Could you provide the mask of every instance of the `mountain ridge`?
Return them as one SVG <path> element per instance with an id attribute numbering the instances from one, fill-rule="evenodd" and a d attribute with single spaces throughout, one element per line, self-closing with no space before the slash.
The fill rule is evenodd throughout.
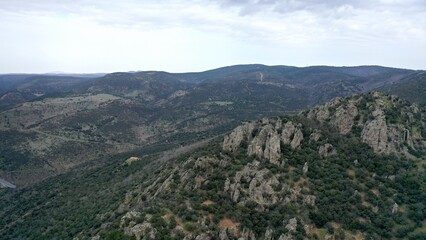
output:
<path id="1" fill-rule="evenodd" d="M 206 146 L 160 163 L 157 155 L 148 155 L 142 150 L 131 153 L 112 156 L 104 165 L 87 170 L 73 171 L 18 191 L 6 191 L 1 207 L 6 210 L 1 217 L 5 227 L 0 232 L 6 239 L 24 236 L 70 239 L 225 239 L 361 239 L 399 238 L 420 239 L 425 236 L 424 227 L 426 208 L 424 201 L 426 185 L 425 160 L 426 138 L 426 109 L 407 102 L 399 98 L 379 93 L 371 93 L 343 98 L 336 98 L 323 105 L 291 115 L 265 118 L 246 122 L 212 141 Z M 65 204 L 72 199 L 80 205 Z M 36 199 L 41 204 L 35 204 L 26 199 Z M 50 223 L 50 228 L 45 228 L 46 221 Z"/>

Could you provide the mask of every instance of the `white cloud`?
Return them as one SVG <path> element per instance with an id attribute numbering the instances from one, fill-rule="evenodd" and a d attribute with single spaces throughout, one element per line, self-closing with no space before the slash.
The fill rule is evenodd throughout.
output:
<path id="1" fill-rule="evenodd" d="M 129 0 L 115 1 L 76 0 L 72 1 L 0 0 L 0 29 L 2 33 L 0 72 L 38 72 L 59 70 L 83 72 L 152 69 L 175 71 L 201 70 L 224 65 L 242 63 L 255 63 L 296 65 L 317 64 L 344 65 L 375 64 L 426 69 L 426 2 L 419 0 L 303 0 L 266 0 L 210 1 L 204 0 L 176 1 L 168 0 L 146 1 Z"/>

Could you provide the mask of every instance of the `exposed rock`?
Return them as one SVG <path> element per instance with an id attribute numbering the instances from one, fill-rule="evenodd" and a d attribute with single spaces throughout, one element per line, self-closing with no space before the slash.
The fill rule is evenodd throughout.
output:
<path id="1" fill-rule="evenodd" d="M 372 210 L 374 213 L 378 213 L 379 209 L 378 206 L 374 206 L 373 208 L 372 206 Z"/>
<path id="2" fill-rule="evenodd" d="M 288 234 L 282 234 L 279 238 L 278 240 L 294 240 L 295 239 L 292 235 Z"/>
<path id="3" fill-rule="evenodd" d="M 240 240 L 256 240 L 255 234 L 254 234 L 252 230 L 245 228 L 244 228 L 239 238 L 237 239 Z"/>
<path id="4" fill-rule="evenodd" d="M 328 143 L 324 144 L 326 145 L 320 146 L 319 151 L 319 155 L 324 158 L 337 155 L 337 151 L 334 149 L 333 145 L 332 145 Z"/>
<path id="5" fill-rule="evenodd" d="M 261 205 L 268 205 L 276 203 L 278 201 L 278 197 L 273 188 L 277 184 L 279 184 L 279 182 L 275 176 L 271 174 L 268 169 L 258 170 L 259 162 L 255 161 L 248 164 L 240 171 L 236 173 L 234 179 L 234 183 L 230 184 L 228 192 L 229 191 L 234 202 L 237 202 L 247 200 L 251 200 Z M 243 188 L 241 182 L 249 183 L 248 188 Z M 245 192 L 244 199 L 240 199 L 240 193 Z"/>
<path id="6" fill-rule="evenodd" d="M 220 162 L 219 159 L 211 157 L 205 156 L 201 156 L 203 157 L 199 157 L 195 162 L 195 167 L 200 168 L 204 170 L 209 168 L 212 164 L 218 164 Z"/>
<path id="7" fill-rule="evenodd" d="M 272 125 L 264 125 L 259 132 L 253 139 L 250 143 L 248 147 L 248 151 L 247 152 L 249 156 L 254 155 L 260 158 L 264 157 L 264 151 L 263 149 L 266 145 L 266 141 L 269 135 L 274 131 L 275 131 Z"/>
<path id="8" fill-rule="evenodd" d="M 298 128 L 294 134 L 293 140 L 291 141 L 290 146 L 294 149 L 295 149 L 300 146 L 301 142 L 303 139 L 303 134 L 301 130 L 299 129 Z"/>
<path id="9" fill-rule="evenodd" d="M 251 141 L 252 136 L 251 136 L 253 131 L 255 128 L 255 123 L 251 122 L 250 123 L 246 123 L 243 125 L 239 126 L 233 130 L 230 134 L 225 136 L 224 139 L 222 147 L 224 151 L 236 152 L 239 148 L 241 144 L 244 140 L 249 141 Z"/>
<path id="10" fill-rule="evenodd" d="M 288 223 L 285 227 L 290 233 L 294 233 L 296 232 L 297 224 L 297 219 L 295 218 L 291 218 L 288 222 Z"/>
<path id="11" fill-rule="evenodd" d="M 316 142 L 320 140 L 318 139 L 320 139 L 322 135 L 321 134 L 318 130 L 314 130 L 309 137 L 309 142 Z"/>
<path id="12" fill-rule="evenodd" d="M 203 233 L 199 235 L 194 239 L 197 240 L 209 240 L 212 238 L 210 236 L 205 233 Z"/>
<path id="13" fill-rule="evenodd" d="M 326 236 L 325 234 L 324 240 L 335 240 L 335 239 L 334 235 L 328 234 Z"/>
<path id="14" fill-rule="evenodd" d="M 304 175 L 307 174 L 309 167 L 308 168 L 308 164 L 306 161 L 303 167 L 303 173 Z"/>
<path id="15" fill-rule="evenodd" d="M 387 148 L 388 134 L 387 135 L 388 130 L 387 128 L 386 119 L 383 110 L 377 108 L 373 113 L 374 118 L 371 122 L 367 122 L 362 131 L 361 136 L 363 142 L 366 143 L 372 147 L 376 153 L 385 153 Z"/>
<path id="16" fill-rule="evenodd" d="M 225 228 L 226 229 L 222 229 L 219 234 L 219 239 L 222 240 L 227 240 L 229 239 L 227 233 L 227 229 Z"/>
<path id="17" fill-rule="evenodd" d="M 356 106 L 352 103 L 348 103 L 347 105 L 342 105 L 338 107 L 334 115 L 333 116 L 331 124 L 332 123 L 338 129 L 341 134 L 345 135 L 349 133 L 352 129 L 352 127 L 354 123 L 354 119 L 358 114 L 358 110 Z"/>
<path id="18" fill-rule="evenodd" d="M 272 240 L 273 234 L 273 230 L 269 228 L 268 228 L 265 233 L 264 240 Z"/>
<path id="19" fill-rule="evenodd" d="M 141 214 L 140 212 L 134 211 L 130 211 L 126 213 L 120 220 L 120 226 L 123 227 L 125 225 L 126 221 L 127 221 L 138 218 Z"/>
<path id="20" fill-rule="evenodd" d="M 325 122 L 330 116 L 330 112 L 327 106 L 323 105 L 315 108 L 309 111 L 307 117 L 308 115 L 308 118 L 313 120 L 317 120 L 322 123 L 323 122 Z"/>
<path id="21" fill-rule="evenodd" d="M 288 144 L 294 149 L 300 146 L 300 144 L 303 139 L 303 134 L 302 132 L 293 122 L 289 121 L 284 125 L 281 136 L 281 139 L 284 144 Z"/>
<path id="22" fill-rule="evenodd" d="M 230 185 L 230 180 L 231 179 L 227 178 L 224 185 L 224 190 L 226 193 L 229 189 Z"/>
<path id="23" fill-rule="evenodd" d="M 395 175 L 391 175 L 387 177 L 389 178 L 388 179 L 392 181 L 395 181 L 396 176 Z"/>
<path id="24" fill-rule="evenodd" d="M 142 224 L 138 224 L 132 227 L 128 227 L 124 228 L 124 232 L 126 235 L 133 236 L 137 239 L 136 240 L 155 239 L 155 236 L 157 231 L 154 228 L 153 229 L 151 224 L 147 222 L 146 222 Z"/>
<path id="25" fill-rule="evenodd" d="M 397 213 L 399 208 L 399 205 L 396 203 L 394 203 L 392 207 L 392 214 Z"/>
<path id="26" fill-rule="evenodd" d="M 280 138 L 278 134 L 274 131 L 269 133 L 267 138 L 266 141 L 264 153 L 264 158 L 269 159 L 270 162 L 274 164 L 279 164 L 279 160 L 281 156 L 280 142 Z"/>
<path id="27" fill-rule="evenodd" d="M 134 162 L 141 160 L 141 158 L 133 156 L 129 158 L 125 161 L 125 163 L 123 164 L 130 165 Z"/>
<path id="28" fill-rule="evenodd" d="M 284 126 L 282 131 L 281 138 L 284 144 L 290 144 L 292 140 L 292 136 L 293 136 L 296 130 L 296 128 L 292 122 L 290 121 L 288 121 Z"/>
<path id="29" fill-rule="evenodd" d="M 314 206 L 315 206 L 316 196 L 312 195 L 303 195 L 303 203 L 307 205 Z"/>
<path id="30" fill-rule="evenodd" d="M 234 191 L 231 195 L 234 202 L 238 202 L 239 197 L 240 193 L 239 189 L 240 187 L 240 185 L 239 182 L 236 186 Z"/>

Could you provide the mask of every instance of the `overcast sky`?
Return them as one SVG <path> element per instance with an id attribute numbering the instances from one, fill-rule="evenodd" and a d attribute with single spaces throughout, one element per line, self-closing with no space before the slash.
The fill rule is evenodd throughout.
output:
<path id="1" fill-rule="evenodd" d="M 58 71 L 67 72 L 104 72 L 142 70 L 161 70 L 174 72 L 199 71 L 234 64 L 257 63 L 272 65 L 306 66 L 311 65 L 381 65 L 417 69 L 426 69 L 426 0 L 195 0 L 98 0 L 0 0 L 0 73 L 37 73 Z"/>

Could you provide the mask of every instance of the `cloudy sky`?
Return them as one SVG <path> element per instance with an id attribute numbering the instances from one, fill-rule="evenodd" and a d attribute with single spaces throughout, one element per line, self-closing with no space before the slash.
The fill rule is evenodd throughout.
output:
<path id="1" fill-rule="evenodd" d="M 426 69 L 426 0 L 420 0 L 184 0 L 18 0 L 0 0 L 0 73 L 37 72 L 105 72 L 139 70 L 162 70 L 174 72 L 197 71 L 235 64 L 256 63 L 271 65 L 290 65 L 297 66 L 320 65 L 381 65 L 417 69 Z"/>

